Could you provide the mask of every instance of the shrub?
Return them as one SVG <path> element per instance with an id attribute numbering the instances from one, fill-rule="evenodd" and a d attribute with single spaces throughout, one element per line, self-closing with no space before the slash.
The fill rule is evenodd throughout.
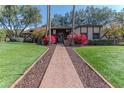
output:
<path id="1" fill-rule="evenodd" d="M 45 35 L 46 31 L 46 30 L 42 28 L 41 30 L 35 29 L 32 33 L 33 36 L 36 41 L 37 39 L 37 43 L 41 43 L 44 35 Z"/>
<path id="2" fill-rule="evenodd" d="M 43 41 L 46 46 L 49 42 L 50 37 L 50 36 L 44 36 Z M 51 41 L 50 42 L 53 44 L 57 43 L 56 42 L 56 36 L 52 35 L 51 34 Z"/>
<path id="3" fill-rule="evenodd" d="M 45 28 L 40 29 L 42 30 L 36 29 L 32 32 L 32 35 L 36 38 L 43 38 L 44 34 L 45 36 L 46 30 Z"/>
<path id="4" fill-rule="evenodd" d="M 67 36 L 67 38 L 71 43 L 73 39 L 74 41 L 74 43 L 77 44 L 83 44 L 83 45 L 87 44 L 87 38 L 85 34 L 75 34 L 72 36 L 71 34 Z"/>
<path id="5" fill-rule="evenodd" d="M 113 45 L 113 40 L 88 40 L 88 45 Z"/>
<path id="6" fill-rule="evenodd" d="M 32 33 L 33 37 L 38 38 L 39 35 L 38 35 L 40 31 L 38 30 L 34 30 Z"/>
<path id="7" fill-rule="evenodd" d="M 76 44 L 81 44 L 82 43 L 82 39 L 80 35 L 76 35 L 74 38 L 75 45 Z"/>
<path id="8" fill-rule="evenodd" d="M 73 38 L 75 37 L 75 33 L 72 37 L 72 34 L 70 34 L 67 36 L 67 40 L 70 42 L 72 42 Z"/>
<path id="9" fill-rule="evenodd" d="M 118 45 L 123 46 L 124 46 L 124 42 L 119 42 Z"/>
<path id="10" fill-rule="evenodd" d="M 75 43 L 78 44 L 83 44 L 83 45 L 87 44 L 87 39 L 86 35 L 82 34 L 78 34 L 80 35 L 75 35 L 74 40 Z"/>
<path id="11" fill-rule="evenodd" d="M 24 42 L 31 43 L 32 43 L 32 38 L 26 38 L 24 41 Z"/>
<path id="12" fill-rule="evenodd" d="M 13 37 L 11 40 L 11 42 L 23 42 L 24 40 L 24 38 L 18 37 Z"/>
<path id="13" fill-rule="evenodd" d="M 6 33 L 4 31 L 0 31 L 0 42 L 5 40 L 6 36 Z"/>

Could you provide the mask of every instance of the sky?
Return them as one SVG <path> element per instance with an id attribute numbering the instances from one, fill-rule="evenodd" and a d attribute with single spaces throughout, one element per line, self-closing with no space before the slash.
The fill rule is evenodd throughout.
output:
<path id="1" fill-rule="evenodd" d="M 53 16 L 55 14 L 59 14 L 63 15 L 67 12 L 71 11 L 72 10 L 72 6 L 70 5 L 51 5 L 51 16 Z M 46 24 L 47 20 L 47 6 L 45 5 L 38 5 L 40 6 L 36 6 L 40 9 L 40 12 L 42 16 L 42 21 L 41 25 L 42 25 Z M 107 7 L 112 8 L 114 10 L 119 11 L 124 8 L 124 5 L 97 5 L 94 7 L 100 7 L 98 8 Z M 83 9 L 81 8 L 85 8 L 89 5 L 76 5 L 76 10 Z"/>

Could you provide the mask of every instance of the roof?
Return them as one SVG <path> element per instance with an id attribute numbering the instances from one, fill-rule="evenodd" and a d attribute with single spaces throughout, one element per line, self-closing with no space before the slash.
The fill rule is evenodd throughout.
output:
<path id="1" fill-rule="evenodd" d="M 51 29 L 71 29 L 71 27 L 51 27 Z"/>
<path id="2" fill-rule="evenodd" d="M 80 25 L 75 27 L 75 28 L 82 27 L 102 27 L 104 25 L 96 25 L 87 24 L 83 25 Z M 72 27 L 51 27 L 51 29 L 72 29 Z"/>
<path id="3" fill-rule="evenodd" d="M 94 25 L 90 24 L 86 24 L 84 25 L 80 25 L 75 28 L 82 27 L 102 27 L 104 25 Z"/>
<path id="4" fill-rule="evenodd" d="M 86 24 L 84 25 L 80 25 L 75 27 L 75 28 L 82 27 L 102 27 L 102 25 L 94 25 L 90 24 Z M 66 29 L 71 30 L 72 28 L 73 27 L 64 26 L 66 27 L 63 26 L 61 27 L 51 27 L 51 29 Z M 30 32 L 30 31 L 35 29 L 40 30 L 41 30 L 41 29 L 46 27 L 46 24 L 41 27 L 32 28 L 25 31 L 23 32 Z"/>

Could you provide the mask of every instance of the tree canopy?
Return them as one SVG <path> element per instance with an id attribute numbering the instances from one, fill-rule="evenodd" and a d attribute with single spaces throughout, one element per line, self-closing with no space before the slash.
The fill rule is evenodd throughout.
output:
<path id="1" fill-rule="evenodd" d="M 92 6 L 87 6 L 84 10 L 84 8 L 79 10 L 75 12 L 75 25 L 78 25 L 76 26 L 83 24 L 93 24 L 104 25 L 110 22 L 112 22 L 115 16 L 116 11 L 115 11 L 110 8 L 106 7 L 100 8 Z M 71 26 L 72 22 L 72 11 L 70 12 L 65 13 L 65 14 L 64 16 L 56 14 L 54 16 L 52 20 L 52 24 L 53 22 L 52 26 Z"/>
<path id="2" fill-rule="evenodd" d="M 29 5 L 24 6 L 10 5 L 4 5 L 6 6 L 1 6 L 0 9 L 0 20 L 1 26 L 5 29 L 6 29 L 8 37 L 11 39 L 14 37 L 16 37 L 20 36 L 23 31 L 28 27 L 32 26 L 36 26 L 41 20 L 40 10 L 37 7 L 33 6 L 27 6 Z"/>

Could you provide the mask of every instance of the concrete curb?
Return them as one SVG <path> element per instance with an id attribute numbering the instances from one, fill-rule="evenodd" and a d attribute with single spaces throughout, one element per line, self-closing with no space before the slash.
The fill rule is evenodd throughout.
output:
<path id="1" fill-rule="evenodd" d="M 74 50 L 76 48 L 73 48 L 73 51 L 86 63 L 95 73 L 107 83 L 111 88 L 115 88 L 112 84 L 101 75 L 96 69 L 92 66 L 82 57 Z"/>
<path id="2" fill-rule="evenodd" d="M 38 57 L 32 65 L 25 71 L 23 75 L 18 78 L 9 88 L 14 88 L 21 79 L 28 73 L 39 60 L 46 54 L 49 49 L 49 47 L 44 53 L 39 56 L 41 57 Z"/>

